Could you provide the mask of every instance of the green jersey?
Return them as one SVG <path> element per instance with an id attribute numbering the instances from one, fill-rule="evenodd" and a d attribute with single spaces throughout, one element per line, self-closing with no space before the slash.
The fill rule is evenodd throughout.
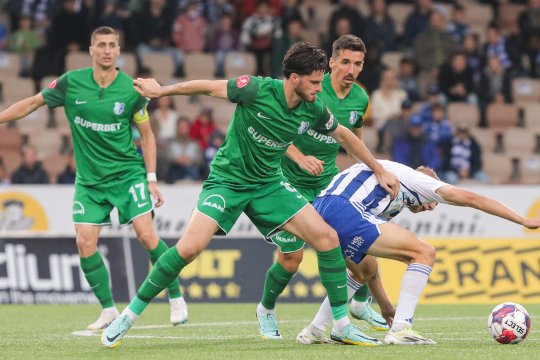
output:
<path id="1" fill-rule="evenodd" d="M 293 161 L 285 156 L 282 160 L 283 173 L 292 185 L 299 188 L 324 189 L 339 171 L 336 165 L 336 157 L 340 146 L 335 139 L 328 135 L 319 132 L 314 129 L 309 129 L 307 132 L 295 140 L 293 144 L 305 155 L 310 155 L 324 161 L 323 171 L 319 176 L 314 176 L 303 170 Z M 322 85 L 323 90 L 318 96 L 330 110 L 340 124 L 350 129 L 355 128 L 359 128 L 363 126 L 363 119 L 368 103 L 368 96 L 364 89 L 363 89 L 355 83 L 347 96 L 343 99 L 338 98 L 331 84 L 330 74 L 325 74 Z"/>
<path id="2" fill-rule="evenodd" d="M 255 184 L 268 183 L 282 179 L 281 160 L 288 146 L 298 137 L 312 128 L 319 133 L 326 134 L 335 130 L 337 126 L 337 122 L 319 99 L 312 103 L 303 101 L 294 108 L 289 109 L 286 100 L 282 80 L 248 76 L 242 76 L 236 79 L 229 80 L 227 92 L 228 98 L 237 105 L 224 143 L 220 148 L 211 164 L 211 172 L 214 174 L 238 184 Z"/>
<path id="3" fill-rule="evenodd" d="M 83 185 L 96 185 L 112 180 L 125 173 L 130 172 L 145 173 L 144 162 L 133 143 L 132 122 L 136 113 L 146 111 L 147 99 L 139 95 L 133 88 L 131 78 L 119 69 L 116 79 L 106 88 L 101 88 L 94 79 L 92 67 L 67 72 L 49 85 L 42 93 L 48 108 L 63 106 L 71 129 L 74 152 L 77 169 L 76 182 Z"/>

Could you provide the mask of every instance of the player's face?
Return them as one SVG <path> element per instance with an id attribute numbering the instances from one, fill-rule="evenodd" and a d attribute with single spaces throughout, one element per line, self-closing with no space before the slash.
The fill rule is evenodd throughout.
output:
<path id="1" fill-rule="evenodd" d="M 337 80 L 339 85 L 343 88 L 350 88 L 353 84 L 360 73 L 363 69 L 365 53 L 358 51 L 353 51 L 345 49 L 341 51 L 339 55 L 335 59 L 331 56 L 329 64 L 332 71 L 331 75 L 334 80 Z"/>
<path id="2" fill-rule="evenodd" d="M 102 34 L 95 36 L 90 47 L 90 55 L 92 56 L 94 64 L 102 67 L 107 68 L 114 67 L 117 59 L 120 53 L 120 49 L 117 36 L 113 34 Z"/>
<path id="3" fill-rule="evenodd" d="M 303 100 L 309 102 L 313 102 L 317 99 L 317 94 L 322 91 L 322 80 L 324 75 L 324 71 L 315 71 L 308 75 L 300 75 L 293 73 L 291 76 L 293 80 L 294 88 L 296 94 Z"/>
<path id="4" fill-rule="evenodd" d="M 418 213 L 426 211 L 430 211 L 434 210 L 438 203 L 436 202 L 430 202 L 432 203 L 423 204 L 423 205 L 411 206 L 410 205 L 409 210 L 414 213 Z"/>

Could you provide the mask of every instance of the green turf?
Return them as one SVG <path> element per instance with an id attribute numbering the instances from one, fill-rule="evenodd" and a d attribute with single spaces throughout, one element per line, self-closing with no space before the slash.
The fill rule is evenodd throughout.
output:
<path id="1" fill-rule="evenodd" d="M 419 306 L 415 321 L 415 329 L 437 341 L 439 345 L 410 347 L 398 346 L 362 347 L 335 345 L 304 346 L 294 342 L 295 335 L 307 324 L 317 309 L 317 304 L 281 304 L 278 308 L 281 329 L 284 339 L 279 341 L 262 340 L 258 335 L 254 304 L 189 304 L 190 319 L 188 324 L 174 328 L 168 325 L 168 304 L 152 304 L 117 349 L 110 350 L 101 346 L 97 332 L 90 332 L 91 337 L 72 334 L 84 329 L 87 324 L 94 321 L 100 309 L 93 305 L 24 306 L 0 305 L 0 359 L 79 359 L 86 358 L 159 359 L 214 359 L 248 359 L 265 360 L 290 359 L 299 360 L 322 359 L 368 359 L 372 360 L 393 359 L 460 359 L 540 359 L 540 330 L 535 330 L 536 319 L 540 318 L 540 305 L 527 305 L 532 318 L 532 329 L 528 339 L 518 345 L 500 345 L 490 338 L 486 328 L 487 317 L 493 305 L 475 305 Z M 382 338 L 384 333 L 369 331 L 374 336 Z"/>

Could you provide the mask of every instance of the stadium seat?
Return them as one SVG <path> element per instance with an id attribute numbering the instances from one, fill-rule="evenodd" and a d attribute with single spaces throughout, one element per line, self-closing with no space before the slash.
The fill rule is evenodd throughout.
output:
<path id="1" fill-rule="evenodd" d="M 483 170 L 490 178 L 493 183 L 505 183 L 510 180 L 510 176 L 512 172 L 512 165 L 511 160 L 513 156 L 508 154 L 497 154 L 488 152 L 482 155 L 483 165 Z"/>
<path id="2" fill-rule="evenodd" d="M 489 128 L 476 128 L 472 127 L 469 131 L 474 138 L 476 139 L 479 144 L 481 148 L 483 153 L 494 153 L 495 151 L 496 137 L 497 131 L 493 129 Z"/>
<path id="3" fill-rule="evenodd" d="M 365 144 L 371 152 L 375 152 L 375 147 L 376 149 L 378 135 L 377 134 L 377 130 L 372 127 L 364 126 L 362 129 L 362 138 Z"/>
<path id="4" fill-rule="evenodd" d="M 254 55 L 252 53 L 244 52 L 230 52 L 227 56 L 225 63 L 225 71 L 227 78 L 232 78 L 237 77 L 243 75 L 254 75 L 255 71 L 256 63 Z"/>
<path id="5" fill-rule="evenodd" d="M 203 53 L 192 53 L 185 55 L 185 63 L 184 65 L 185 75 L 187 79 L 202 79 L 213 78 L 215 67 L 215 57 L 213 54 Z"/>
<path id="6" fill-rule="evenodd" d="M 236 108 L 235 104 L 229 101 L 212 97 L 207 96 L 203 96 L 201 99 L 200 106 L 205 106 L 210 107 L 213 111 L 213 118 L 216 125 L 221 129 L 225 129 L 228 127 L 233 116 Z"/>
<path id="7" fill-rule="evenodd" d="M 540 103 L 529 103 L 525 104 L 521 104 L 525 114 L 524 116 L 525 118 L 525 127 L 529 129 L 540 130 Z"/>
<path id="8" fill-rule="evenodd" d="M 514 100 L 516 103 L 539 102 L 540 100 L 540 80 L 536 80 L 528 78 L 517 78 L 513 80 L 512 85 Z"/>
<path id="9" fill-rule="evenodd" d="M 522 156 L 520 160 L 520 168 L 522 177 L 521 178 L 521 182 L 525 184 L 536 184 L 540 183 L 540 156 L 526 155 L 528 156 Z"/>
<path id="10" fill-rule="evenodd" d="M 334 5 L 327 1 L 313 0 L 305 1 L 301 6 L 301 12 L 306 15 L 305 19 L 309 19 L 308 24 L 310 24 L 310 29 L 318 31 L 320 35 L 326 36 L 329 32 L 329 26 L 330 18 L 334 10 Z M 307 17 L 311 8 L 313 12 L 313 18 Z"/>
<path id="11" fill-rule="evenodd" d="M 166 53 L 153 52 L 146 54 L 142 61 L 144 66 L 149 68 L 152 72 L 152 76 L 160 81 L 164 81 L 173 78 L 174 69 L 174 63 L 171 55 Z"/>
<path id="12" fill-rule="evenodd" d="M 462 102 L 452 102 L 448 104 L 447 110 L 448 120 L 452 123 L 454 127 L 458 124 L 466 124 L 470 128 L 478 127 L 477 126 L 480 120 L 479 110 L 477 106 L 468 103 Z"/>
<path id="13" fill-rule="evenodd" d="M 519 16 L 523 10 L 526 10 L 524 5 L 507 2 L 502 2 L 498 7 L 498 22 L 503 33 L 514 33 L 519 30 L 518 20 Z"/>
<path id="14" fill-rule="evenodd" d="M 528 155 L 533 154 L 535 145 L 535 133 L 525 128 L 509 128 L 504 131 L 504 145 L 506 152 L 512 155 Z"/>
<path id="15" fill-rule="evenodd" d="M 10 128 L 3 126 L 0 130 L 0 150 L 5 150 L 9 151 L 11 150 L 15 151 L 19 151 L 22 144 L 22 137 L 20 131 L 17 127 Z"/>
<path id="16" fill-rule="evenodd" d="M 69 52 L 66 56 L 66 69 L 67 71 L 90 67 L 92 66 L 92 59 L 89 53 L 81 51 L 79 52 Z"/>
<path id="17" fill-rule="evenodd" d="M 19 69 L 20 69 L 19 64 L 19 58 L 17 54 L 7 53 L 0 53 L 0 82 L 7 78 L 11 78 L 18 77 Z"/>
<path id="18" fill-rule="evenodd" d="M 29 143 L 33 145 L 37 150 L 41 157 L 46 157 L 52 154 L 56 154 L 60 153 L 62 143 L 61 136 L 62 134 L 55 129 L 44 129 L 38 133 L 34 133 L 29 136 Z"/>
<path id="19" fill-rule="evenodd" d="M 50 154 L 44 158 L 42 162 L 44 168 L 48 174 L 50 179 L 50 183 L 56 183 L 59 175 L 64 171 L 69 159 L 69 157 L 65 155 L 55 154 Z"/>
<path id="20" fill-rule="evenodd" d="M 399 68 L 400 62 L 403 57 L 403 53 L 401 52 L 387 52 L 382 55 L 382 63 L 392 69 L 397 71 Z"/>
<path id="21" fill-rule="evenodd" d="M 480 33 L 484 32 L 486 28 L 493 16 L 491 7 L 489 5 L 473 2 L 464 2 L 463 4 L 465 8 L 465 22 L 473 29 L 479 29 Z"/>
<path id="22" fill-rule="evenodd" d="M 393 3 L 388 6 L 388 12 L 390 17 L 394 20 L 396 33 L 400 35 L 403 34 L 404 26 L 405 22 L 407 18 L 414 9 L 414 7 L 412 4 L 398 3 Z"/>
<path id="23" fill-rule="evenodd" d="M 136 61 L 135 55 L 132 53 L 121 53 L 118 59 L 117 60 L 117 66 L 128 75 L 135 78 L 137 70 Z"/>
<path id="24" fill-rule="evenodd" d="M 2 78 L 3 86 L 3 90 L 4 100 L 6 105 L 10 105 L 18 101 L 30 96 L 34 95 L 34 85 L 32 80 L 27 78 L 11 77 Z"/>
<path id="25" fill-rule="evenodd" d="M 488 105 L 487 112 L 487 122 L 490 128 L 505 128 L 514 127 L 518 125 L 519 119 L 518 107 L 512 104 L 499 104 L 493 103 Z"/>
<path id="26" fill-rule="evenodd" d="M 19 167 L 21 163 L 22 157 L 19 150 L 1 150 L 0 148 L 0 158 L 2 158 L 4 164 L 9 177 L 11 177 L 11 174 Z"/>

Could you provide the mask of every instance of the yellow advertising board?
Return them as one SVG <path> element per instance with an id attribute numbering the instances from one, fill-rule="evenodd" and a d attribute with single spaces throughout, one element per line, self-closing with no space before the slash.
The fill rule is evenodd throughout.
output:
<path id="1" fill-rule="evenodd" d="M 439 239 L 427 241 L 437 249 L 437 259 L 427 285 L 420 300 L 421 304 L 455 304 L 494 303 L 506 301 L 512 301 L 524 304 L 540 302 L 540 239 L 494 239 L 490 238 L 458 239 Z M 406 268 L 405 264 L 393 260 L 379 259 L 379 267 L 384 285 L 391 301 L 397 303 L 402 278 Z"/>

